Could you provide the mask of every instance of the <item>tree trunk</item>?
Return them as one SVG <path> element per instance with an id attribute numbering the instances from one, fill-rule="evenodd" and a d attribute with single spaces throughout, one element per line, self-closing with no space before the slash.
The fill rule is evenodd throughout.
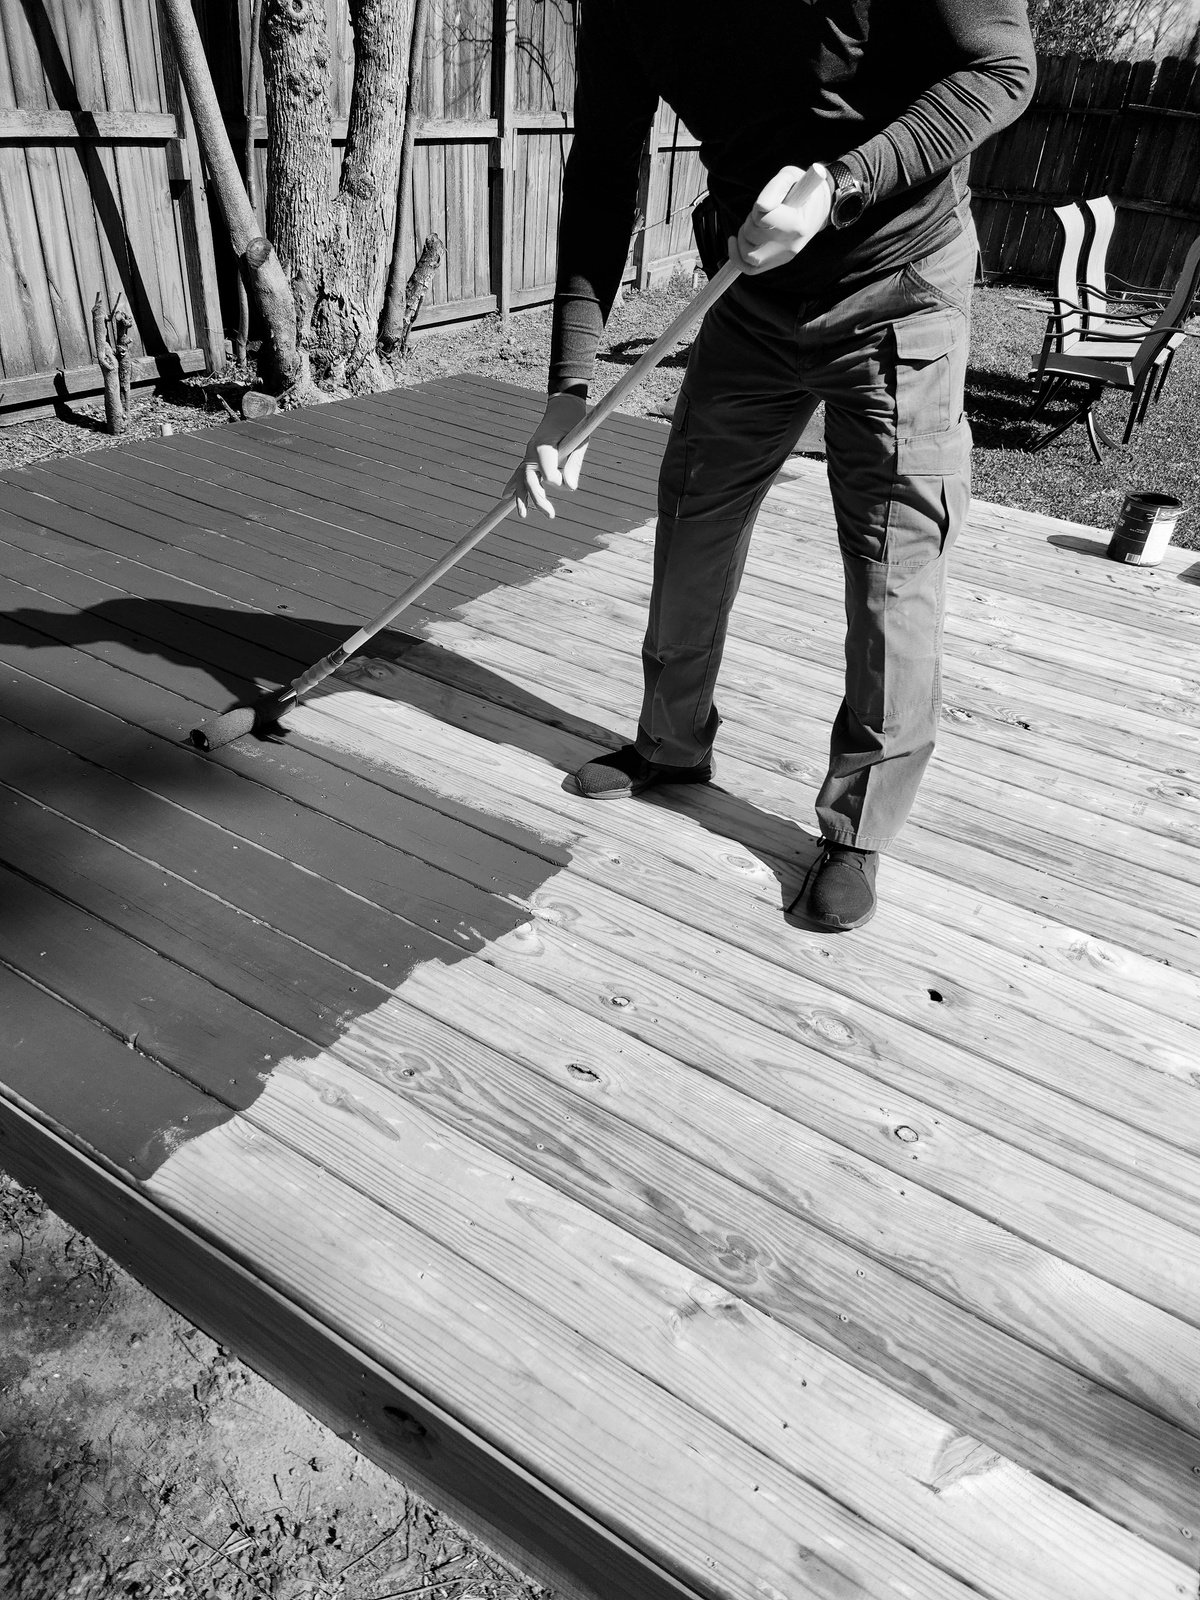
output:
<path id="1" fill-rule="evenodd" d="M 382 379 L 375 344 L 393 238 L 396 190 L 406 96 L 409 0 L 348 0 L 355 45 L 355 68 L 346 144 L 337 194 L 329 199 L 329 56 L 323 0 L 264 0 L 264 71 L 267 84 L 271 231 L 293 287 L 301 343 L 308 352 L 314 376 L 360 388 L 376 387 Z"/>
<path id="2" fill-rule="evenodd" d="M 282 386 L 295 381 L 298 364 L 295 309 L 286 278 L 268 241 L 262 238 L 223 121 L 190 0 L 161 0 L 163 12 L 171 29 L 177 60 L 191 108 L 200 146 L 223 211 L 234 252 L 247 263 L 250 280 L 266 322 L 271 346 L 272 380 Z M 250 260 L 251 246 L 256 259 Z"/>
<path id="3" fill-rule="evenodd" d="M 329 51 L 324 0 L 264 0 L 262 27 L 262 49 L 268 129 L 267 174 L 268 229 L 293 291 L 299 343 L 307 351 L 310 341 L 310 324 L 319 291 L 329 202 L 331 119 L 329 95 Z"/>

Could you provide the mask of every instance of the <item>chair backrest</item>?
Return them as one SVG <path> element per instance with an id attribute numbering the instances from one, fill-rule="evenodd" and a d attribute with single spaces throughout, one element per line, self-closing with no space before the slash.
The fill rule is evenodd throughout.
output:
<path id="1" fill-rule="evenodd" d="M 1107 253 L 1114 229 L 1116 214 L 1115 206 L 1108 196 L 1100 196 L 1084 201 L 1092 223 L 1092 237 L 1088 248 L 1080 298 L 1089 315 L 1102 317 L 1108 309 L 1107 274 Z"/>
<path id="2" fill-rule="evenodd" d="M 1167 345 L 1182 343 L 1182 335 L 1171 331 L 1184 323 L 1193 301 L 1200 290 L 1200 234 L 1190 246 L 1174 290 L 1155 323 L 1143 340 L 1132 362 L 1135 379 L 1156 359 Z"/>
<path id="3" fill-rule="evenodd" d="M 1074 309 L 1079 299 L 1079 262 L 1085 231 L 1085 223 L 1082 208 L 1073 202 L 1053 209 L 1063 234 L 1056 274 L 1056 309 L 1062 319 L 1055 323 L 1057 349 L 1061 352 L 1068 351 L 1079 342 L 1082 330 L 1082 317 L 1079 311 Z"/>

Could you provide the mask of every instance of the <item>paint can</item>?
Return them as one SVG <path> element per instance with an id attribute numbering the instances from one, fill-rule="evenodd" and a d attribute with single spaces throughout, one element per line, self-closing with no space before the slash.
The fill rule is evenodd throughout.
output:
<path id="1" fill-rule="evenodd" d="M 1106 553 L 1109 558 L 1127 564 L 1146 566 L 1158 564 L 1163 557 L 1183 508 L 1181 501 L 1170 496 L 1148 492 L 1134 492 L 1126 496 Z"/>

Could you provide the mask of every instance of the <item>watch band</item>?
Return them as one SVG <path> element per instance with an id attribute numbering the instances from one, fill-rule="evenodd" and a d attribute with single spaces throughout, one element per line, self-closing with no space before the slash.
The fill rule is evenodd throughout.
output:
<path id="1" fill-rule="evenodd" d="M 836 160 L 825 165 L 832 189 L 832 198 L 829 224 L 836 229 L 846 228 L 859 220 L 867 208 L 868 198 L 866 187 L 849 166 Z"/>

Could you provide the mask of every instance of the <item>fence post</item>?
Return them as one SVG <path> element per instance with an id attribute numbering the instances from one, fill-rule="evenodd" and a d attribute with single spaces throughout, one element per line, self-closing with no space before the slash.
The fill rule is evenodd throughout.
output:
<path id="1" fill-rule="evenodd" d="M 491 163 L 494 174 L 492 204 L 492 277 L 499 315 L 506 320 L 510 314 L 512 301 L 512 232 L 514 224 L 514 206 L 515 130 L 513 121 L 515 52 L 517 23 L 516 0 L 496 0 L 493 37 L 497 67 L 495 96 L 496 100 L 497 132 Z"/>

